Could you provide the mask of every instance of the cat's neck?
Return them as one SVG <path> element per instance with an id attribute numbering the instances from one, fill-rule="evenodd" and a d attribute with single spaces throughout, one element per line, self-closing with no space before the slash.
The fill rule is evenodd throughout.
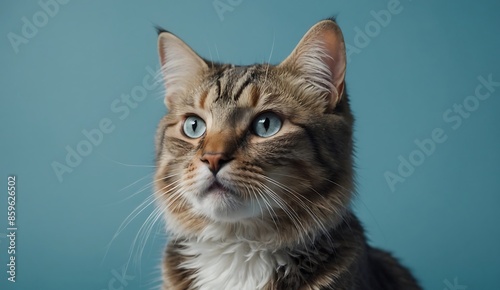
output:
<path id="1" fill-rule="evenodd" d="M 256 240 L 251 240 L 233 237 L 225 240 L 214 240 L 186 239 L 178 241 L 180 254 L 188 258 L 179 266 L 183 268 L 192 270 L 193 285 L 201 290 L 216 289 L 259 289 L 263 290 L 275 288 L 277 281 L 285 281 L 299 283 L 303 279 L 315 275 L 318 268 L 334 255 L 339 254 L 343 255 L 345 250 L 352 251 L 351 247 L 362 249 L 364 241 L 358 220 L 353 216 L 348 216 L 343 219 L 341 224 L 337 227 L 321 234 L 308 241 L 298 242 L 292 247 L 287 246 L 275 249 L 276 245 Z M 286 289 L 291 285 L 287 284 L 285 288 L 277 289 Z"/>
<path id="2" fill-rule="evenodd" d="M 186 241 L 182 242 L 182 250 L 179 252 L 183 255 L 193 257 L 183 262 L 181 267 L 193 270 L 194 275 L 193 280 L 193 284 L 196 289 L 204 290 L 213 289 L 242 289 L 240 290 L 270 289 L 270 283 L 272 283 L 273 275 L 280 268 L 284 267 L 291 261 L 285 250 L 280 250 L 276 251 L 268 249 L 266 244 L 257 241 L 239 240 L 234 240 L 230 241 Z"/>

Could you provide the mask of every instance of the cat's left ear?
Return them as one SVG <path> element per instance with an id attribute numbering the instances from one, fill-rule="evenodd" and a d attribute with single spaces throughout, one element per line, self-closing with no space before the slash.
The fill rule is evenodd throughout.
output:
<path id="1" fill-rule="evenodd" d="M 334 20 L 323 20 L 312 27 L 303 37 L 293 51 L 279 66 L 285 66 L 299 71 L 307 82 L 309 87 L 318 93 L 327 96 L 329 100 L 328 109 L 333 109 L 340 100 L 344 92 L 344 88 L 346 65 L 346 56 L 344 39 L 341 30 Z"/>
<path id="2" fill-rule="evenodd" d="M 159 34 L 158 41 L 158 49 L 162 67 L 162 71 L 166 88 L 165 104 L 169 108 L 171 107 L 172 103 L 176 101 L 176 98 L 180 97 L 190 84 L 194 82 L 208 66 L 204 60 L 199 56 L 184 42 L 181 39 L 169 32 L 164 31 Z"/>

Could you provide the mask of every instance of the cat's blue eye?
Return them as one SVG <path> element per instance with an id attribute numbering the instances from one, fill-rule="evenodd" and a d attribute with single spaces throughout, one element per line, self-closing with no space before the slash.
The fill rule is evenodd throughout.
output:
<path id="1" fill-rule="evenodd" d="M 206 130 L 206 125 L 204 121 L 200 117 L 196 116 L 188 116 L 184 122 L 183 127 L 183 131 L 186 136 L 193 139 L 201 137 L 205 132 Z"/>
<path id="2" fill-rule="evenodd" d="M 253 131 L 257 136 L 264 137 L 269 137 L 274 135 L 281 129 L 282 123 L 281 119 L 275 114 L 270 112 L 268 112 L 260 115 L 253 121 L 252 126 Z"/>

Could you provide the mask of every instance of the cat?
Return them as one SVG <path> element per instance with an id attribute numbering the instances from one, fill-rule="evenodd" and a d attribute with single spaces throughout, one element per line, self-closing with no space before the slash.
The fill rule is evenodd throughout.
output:
<path id="1" fill-rule="evenodd" d="M 168 112 L 161 120 L 157 130 L 156 145 L 157 154 L 155 180 L 157 204 L 163 212 L 167 230 L 171 236 L 166 247 L 163 265 L 163 290 L 270 290 L 321 289 L 378 290 L 421 289 L 413 275 L 388 253 L 368 245 L 362 226 L 349 207 L 354 194 L 353 149 L 353 116 L 351 112 L 345 86 L 346 52 L 342 32 L 333 18 L 317 23 L 306 33 L 288 57 L 278 65 L 260 64 L 241 66 L 211 62 L 200 57 L 182 40 L 170 32 L 159 29 L 158 46 L 166 92 L 164 101 Z"/>

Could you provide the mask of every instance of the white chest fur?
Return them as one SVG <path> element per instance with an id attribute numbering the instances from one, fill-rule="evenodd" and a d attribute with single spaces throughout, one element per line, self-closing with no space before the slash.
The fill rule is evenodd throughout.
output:
<path id="1" fill-rule="evenodd" d="M 192 269 L 196 271 L 194 278 L 195 288 L 201 290 L 220 290 L 224 289 L 255 290 L 263 289 L 270 280 L 277 267 L 282 266 L 286 264 L 284 255 L 279 252 L 271 251 L 263 247 L 261 243 L 246 241 L 220 242 L 207 241 L 203 242 L 190 242 L 183 244 L 187 247 L 180 253 L 194 257 L 181 265 L 182 267 Z"/>

